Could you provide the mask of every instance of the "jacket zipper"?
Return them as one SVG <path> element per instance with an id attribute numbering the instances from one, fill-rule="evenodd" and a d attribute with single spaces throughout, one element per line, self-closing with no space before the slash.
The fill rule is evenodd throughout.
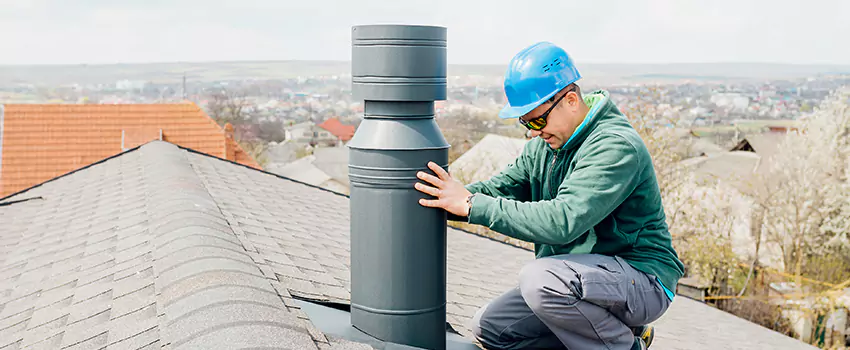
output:
<path id="1" fill-rule="evenodd" d="M 552 173 L 554 169 L 555 164 L 558 158 L 559 152 L 555 150 L 554 155 L 552 161 L 550 165 L 549 170 L 547 173 L 547 183 L 549 187 L 550 199 L 552 199 L 555 197 L 553 193 L 552 178 Z"/>

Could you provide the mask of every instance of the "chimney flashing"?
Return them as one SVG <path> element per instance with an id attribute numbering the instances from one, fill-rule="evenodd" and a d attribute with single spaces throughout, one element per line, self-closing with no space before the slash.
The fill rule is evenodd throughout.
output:
<path id="1" fill-rule="evenodd" d="M 295 302 L 307 315 L 313 325 L 329 338 L 337 338 L 369 345 L 376 349 L 393 350 L 424 349 L 417 347 L 385 341 L 369 335 L 362 331 L 352 326 L 348 304 L 326 303 L 299 298 L 295 298 Z M 481 350 L 476 345 L 453 329 L 450 324 L 446 323 L 445 342 L 445 350 Z"/>

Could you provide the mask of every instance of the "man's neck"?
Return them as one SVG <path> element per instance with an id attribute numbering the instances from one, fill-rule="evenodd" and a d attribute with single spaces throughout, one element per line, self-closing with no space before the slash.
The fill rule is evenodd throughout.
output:
<path id="1" fill-rule="evenodd" d="M 582 101 L 579 107 L 579 112 L 582 117 L 576 119 L 574 124 L 573 127 L 574 132 L 576 131 L 579 126 L 588 116 L 590 109 L 587 105 L 587 104 Z"/>

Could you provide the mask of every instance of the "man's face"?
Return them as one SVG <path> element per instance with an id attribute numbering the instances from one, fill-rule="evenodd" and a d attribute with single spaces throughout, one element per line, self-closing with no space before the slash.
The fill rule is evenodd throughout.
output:
<path id="1" fill-rule="evenodd" d="M 562 92 L 558 93 L 554 101 L 545 103 L 539 106 L 521 118 L 526 121 L 532 120 L 544 114 L 554 103 L 558 104 L 551 111 L 546 119 L 546 126 L 540 130 L 530 130 L 531 136 L 534 137 L 540 136 L 553 149 L 558 149 L 562 147 L 573 133 L 585 116 L 580 107 L 581 105 L 578 95 L 575 91 L 570 91 L 558 102 L 558 98 L 565 94 Z"/>

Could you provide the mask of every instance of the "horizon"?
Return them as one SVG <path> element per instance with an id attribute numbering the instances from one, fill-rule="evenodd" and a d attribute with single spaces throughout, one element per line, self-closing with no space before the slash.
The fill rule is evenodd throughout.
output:
<path id="1" fill-rule="evenodd" d="M 346 60 L 338 59 L 244 59 L 240 60 L 201 60 L 181 61 L 121 62 L 106 62 L 84 63 L 79 62 L 63 63 L 0 63 L 0 67 L 37 66 L 100 66 L 123 65 L 151 65 L 174 64 L 203 64 L 226 63 L 273 63 L 282 62 L 305 63 L 351 63 L 350 59 Z M 597 65 L 613 65 L 654 66 L 679 65 L 762 65 L 785 66 L 827 66 L 846 67 L 850 68 L 850 63 L 808 63 L 786 62 L 752 61 L 702 61 L 658 62 L 643 62 L 631 63 L 614 61 L 608 62 L 576 62 L 577 66 L 586 65 L 596 66 Z M 448 65 L 461 66 L 507 66 L 507 61 L 503 64 L 499 63 L 456 63 L 448 62 Z"/>
<path id="2" fill-rule="evenodd" d="M 505 65 L 521 49 L 538 41 L 549 41 L 563 47 L 578 64 L 614 64 L 735 63 L 758 62 L 800 65 L 850 65 L 850 47 L 839 45 L 850 30 L 850 23 L 841 16 L 850 12 L 850 2 L 838 0 L 813 0 L 805 4 L 789 0 L 720 0 L 709 3 L 684 2 L 672 0 L 613 0 L 604 6 L 585 2 L 530 0 L 522 4 L 504 1 L 482 3 L 472 0 L 370 1 L 368 5 L 349 1 L 333 0 L 322 2 L 283 2 L 268 0 L 244 0 L 237 3 L 220 0 L 131 1 L 118 3 L 96 0 L 80 5 L 55 0 L 0 0 L 0 36 L 4 49 L 0 61 L 1 65 L 79 65 L 199 62 L 334 61 L 350 61 L 351 27 L 358 25 L 397 24 L 442 26 L 448 29 L 448 63 L 455 65 Z"/>

